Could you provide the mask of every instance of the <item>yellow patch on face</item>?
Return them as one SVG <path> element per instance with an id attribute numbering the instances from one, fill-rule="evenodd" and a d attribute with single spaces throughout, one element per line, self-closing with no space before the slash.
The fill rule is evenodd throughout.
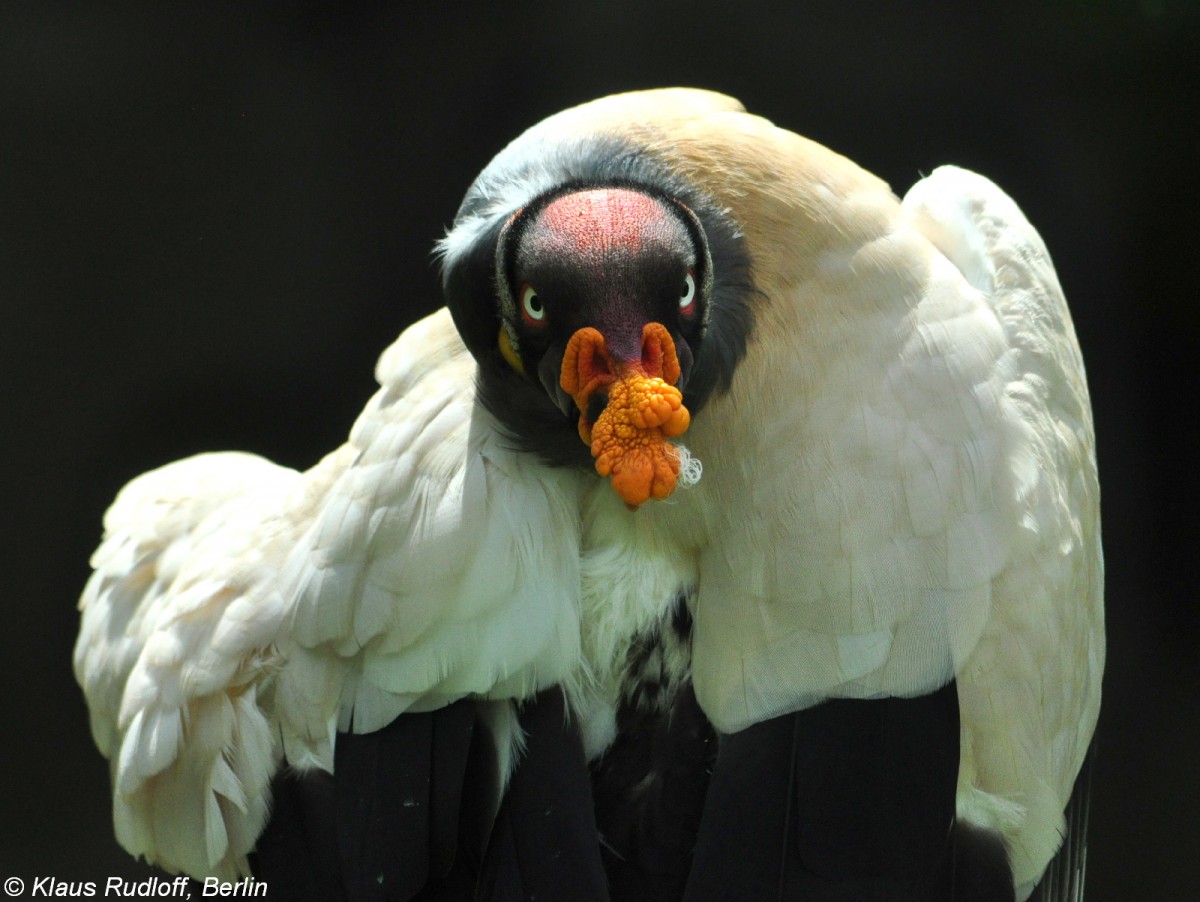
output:
<path id="1" fill-rule="evenodd" d="M 501 354 L 508 364 L 520 375 L 525 375 L 525 371 L 521 360 L 512 345 L 507 332 L 502 326 L 499 333 L 498 343 Z"/>
<path id="2" fill-rule="evenodd" d="M 560 385 L 573 397 L 580 412 L 579 429 L 581 438 L 590 446 L 599 476 L 610 477 L 614 490 L 632 508 L 652 498 L 665 499 L 675 490 L 680 470 L 680 452 L 665 439 L 681 435 L 690 425 L 690 414 L 682 403 L 682 393 L 673 385 L 681 374 L 672 338 L 662 324 L 650 323 L 643 328 L 643 360 L 627 363 L 616 362 L 607 351 L 603 335 L 593 328 L 581 329 L 571 337 L 565 352 Z M 607 386 L 608 403 L 594 423 L 587 423 L 586 414 L 592 393 Z"/>

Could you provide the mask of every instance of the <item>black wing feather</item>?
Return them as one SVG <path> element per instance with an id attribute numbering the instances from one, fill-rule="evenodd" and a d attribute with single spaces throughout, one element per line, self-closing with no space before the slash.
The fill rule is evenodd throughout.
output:
<path id="1" fill-rule="evenodd" d="M 481 876 L 478 898 L 490 902 L 525 900 L 574 900 L 578 902 L 606 902 L 608 897 L 602 864 L 588 772 L 577 724 L 568 717 L 565 699 L 559 689 L 550 689 L 522 707 L 519 720 L 526 737 L 524 753 L 507 789 L 491 834 Z"/>
<path id="2" fill-rule="evenodd" d="M 832 700 L 804 711 L 763 722 L 738 733 L 722 736 L 697 842 L 694 865 L 684 898 L 690 902 L 713 900 L 832 900 L 920 902 L 951 898 L 949 882 L 959 751 L 959 724 L 956 686 L 952 683 L 935 693 L 916 699 Z"/>
<path id="3" fill-rule="evenodd" d="M 282 772 L 273 780 L 273 814 L 258 842 L 253 864 L 256 876 L 268 884 L 273 898 L 346 900 L 353 902 L 408 902 L 413 899 L 468 898 L 456 888 L 474 883 L 460 871 L 470 858 L 459 854 L 464 787 L 482 776 L 468 772 L 476 729 L 475 703 L 465 700 L 433 712 L 403 715 L 381 730 L 368 734 L 339 734 L 336 744 L 334 774 Z"/>

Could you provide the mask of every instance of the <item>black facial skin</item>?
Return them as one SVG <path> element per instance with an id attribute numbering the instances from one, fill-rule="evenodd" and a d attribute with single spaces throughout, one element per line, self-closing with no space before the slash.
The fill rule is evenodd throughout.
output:
<path id="1" fill-rule="evenodd" d="M 593 467 L 590 449 L 578 438 L 576 405 L 559 386 L 563 348 L 576 329 L 591 325 L 601 330 L 613 355 L 628 356 L 645 323 L 658 321 L 670 331 L 680 360 L 683 403 L 695 419 L 712 393 L 727 391 L 752 331 L 755 298 L 749 254 L 737 225 L 712 200 L 685 181 L 665 171 L 639 151 L 608 139 L 597 139 L 558 160 L 564 171 L 560 186 L 513 211 L 497 214 L 468 251 L 444 271 L 445 298 L 463 339 L 479 363 L 477 386 L 479 400 L 498 420 L 515 448 L 536 453 L 547 465 Z M 536 242 L 524 247 L 521 238 L 544 206 L 566 193 L 598 187 L 637 190 L 661 202 L 674 225 L 666 250 L 659 246 L 623 261 L 612 258 L 586 262 L 537 252 Z M 544 326 L 532 327 L 520 316 L 521 289 L 526 282 L 534 286 L 547 313 Z M 501 310 L 509 310 L 524 374 L 517 373 L 500 352 Z M 693 315 L 680 315 L 679 299 L 687 271 L 693 271 L 698 291 Z M 472 187 L 459 218 L 477 210 L 483 189 Z M 595 398 L 588 417 L 594 422 L 605 399 Z"/>

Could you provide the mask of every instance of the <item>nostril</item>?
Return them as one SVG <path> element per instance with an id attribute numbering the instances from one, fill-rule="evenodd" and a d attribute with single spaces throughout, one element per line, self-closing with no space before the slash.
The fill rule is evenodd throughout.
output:
<path id="1" fill-rule="evenodd" d="M 594 388 L 608 384 L 618 378 L 613 362 L 606 353 L 593 353 L 581 360 L 579 368 L 579 380 L 582 387 L 592 386 Z"/>
<path id="2" fill-rule="evenodd" d="M 668 330 L 661 323 L 652 322 L 644 326 L 641 347 L 641 361 L 644 373 L 652 377 L 660 378 L 672 385 L 679 377 L 679 366 L 674 343 Z"/>
<path id="3" fill-rule="evenodd" d="M 663 351 L 660 343 L 655 336 L 650 336 L 643 345 L 641 358 L 644 371 L 649 375 L 660 376 L 662 371 Z"/>
<path id="4" fill-rule="evenodd" d="M 579 358 L 580 374 L 584 384 L 596 379 L 607 381 L 616 376 L 609 353 L 601 334 L 597 332 L 595 338 L 585 343 L 581 349 Z"/>

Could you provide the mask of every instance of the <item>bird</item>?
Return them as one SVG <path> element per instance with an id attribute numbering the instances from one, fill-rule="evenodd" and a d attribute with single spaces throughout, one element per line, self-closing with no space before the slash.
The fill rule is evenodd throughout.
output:
<path id="1" fill-rule="evenodd" d="M 196 456 L 138 477 L 116 496 L 83 595 L 74 663 L 99 749 L 111 761 L 116 837 L 127 850 L 172 871 L 234 879 L 276 854 L 275 881 L 329 858 L 346 898 L 411 898 L 431 886 L 489 897 L 749 899 L 1082 899 L 1089 781 L 1104 664 L 1103 564 L 1094 430 L 1085 370 L 1068 308 L 1045 243 L 1012 199 L 983 175 L 945 164 L 901 196 L 850 160 L 704 89 L 665 88 L 611 95 L 556 113 L 521 134 L 482 169 L 438 246 L 445 307 L 408 328 L 379 360 L 377 392 L 340 448 L 303 473 L 237 451 Z"/>

